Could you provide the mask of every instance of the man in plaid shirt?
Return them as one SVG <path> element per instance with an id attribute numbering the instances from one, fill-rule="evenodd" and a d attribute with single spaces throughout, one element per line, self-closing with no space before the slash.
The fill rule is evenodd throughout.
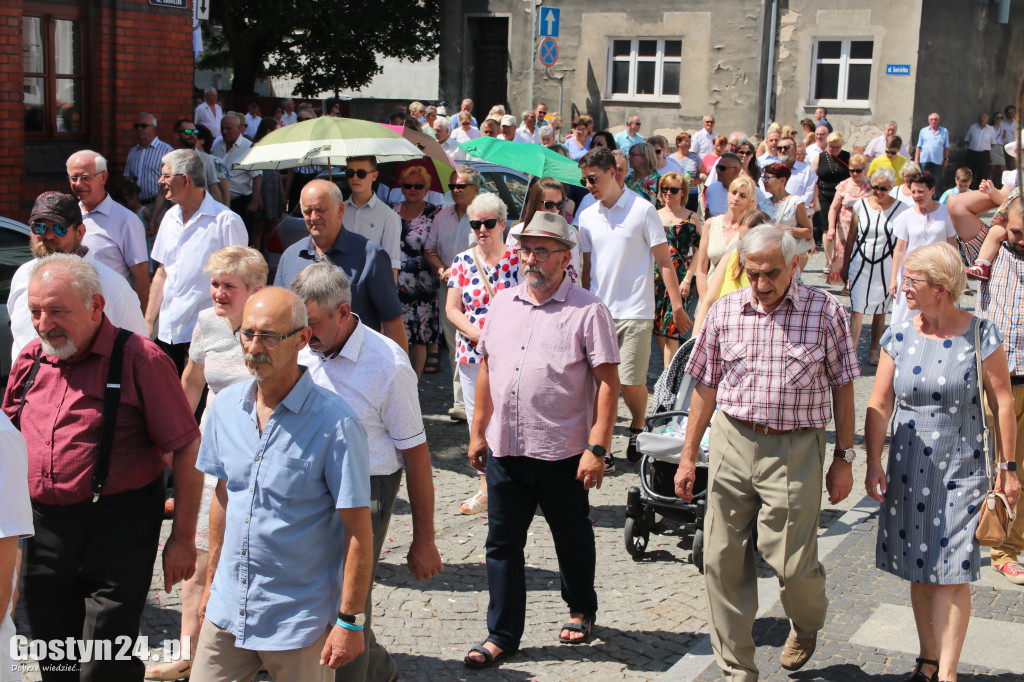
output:
<path id="1" fill-rule="evenodd" d="M 718 663 L 731 682 L 758 680 L 751 629 L 757 611 L 757 590 L 752 537 L 756 522 L 758 550 L 780 578 L 781 599 L 792 626 L 781 656 L 782 667 L 793 671 L 803 666 L 814 651 L 817 631 L 823 627 L 827 606 L 824 569 L 817 559 L 817 534 L 826 443 L 825 428 L 835 414 L 837 448 L 825 481 L 832 505 L 842 501 L 852 490 L 854 415 L 853 380 L 860 375 L 844 309 L 832 295 L 803 285 L 795 279 L 800 247 L 787 229 L 769 224 L 753 228 L 740 242 L 740 260 L 752 285 L 721 298 L 711 309 L 688 362 L 687 372 L 697 379 L 678 472 L 675 477 L 676 493 L 685 501 L 692 500 L 697 448 L 717 405 L 720 409 L 711 430 L 710 470 L 705 527 L 706 582 L 711 619 L 711 636 Z"/>

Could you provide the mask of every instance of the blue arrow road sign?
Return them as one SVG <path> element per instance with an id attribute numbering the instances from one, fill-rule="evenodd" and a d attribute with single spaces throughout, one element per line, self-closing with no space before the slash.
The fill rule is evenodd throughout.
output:
<path id="1" fill-rule="evenodd" d="M 553 38 L 547 37 L 542 40 L 538 51 L 538 55 L 540 60 L 543 65 L 548 67 L 552 66 L 557 62 L 558 54 L 558 47 L 556 42 Z"/>
<path id="2" fill-rule="evenodd" d="M 559 31 L 560 9 L 548 7 L 542 7 L 540 11 L 540 36 L 555 37 L 559 37 Z"/>

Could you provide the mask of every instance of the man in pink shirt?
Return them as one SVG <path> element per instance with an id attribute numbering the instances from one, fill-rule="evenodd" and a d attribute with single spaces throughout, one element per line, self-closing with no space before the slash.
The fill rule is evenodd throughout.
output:
<path id="1" fill-rule="evenodd" d="M 612 314 L 597 297 L 571 282 L 565 275 L 573 243 L 566 221 L 558 214 L 538 212 L 519 236 L 521 273 L 525 283 L 504 291 L 492 304 L 477 350 L 484 356 L 479 374 L 469 450 L 470 464 L 487 474 L 488 498 L 487 576 L 490 599 L 487 622 L 489 634 L 483 645 L 474 647 L 463 660 L 468 668 L 487 668 L 517 652 L 525 625 L 526 599 L 524 549 L 527 532 L 539 504 L 551 529 L 559 562 L 562 595 L 571 612 L 558 637 L 565 644 L 577 644 L 590 640 L 597 609 L 595 582 L 596 548 L 589 513 L 589 489 L 602 486 L 604 458 L 616 417 L 619 351 Z"/>

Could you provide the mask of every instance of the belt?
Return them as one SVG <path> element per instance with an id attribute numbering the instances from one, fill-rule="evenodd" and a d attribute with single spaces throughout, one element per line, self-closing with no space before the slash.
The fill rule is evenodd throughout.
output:
<path id="1" fill-rule="evenodd" d="M 727 415 L 732 420 L 741 425 L 758 433 L 765 435 L 782 435 L 805 430 L 803 427 L 790 429 L 778 429 L 765 425 L 759 424 Z"/>

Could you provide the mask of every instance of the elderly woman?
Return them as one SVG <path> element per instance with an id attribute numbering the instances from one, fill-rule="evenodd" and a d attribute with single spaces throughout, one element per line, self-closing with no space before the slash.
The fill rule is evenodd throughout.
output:
<path id="1" fill-rule="evenodd" d="M 418 377 L 424 372 L 436 373 L 438 366 L 437 344 L 440 337 L 440 325 L 436 307 L 437 284 L 433 270 L 425 258 L 424 247 L 432 225 L 433 217 L 439 207 L 427 202 L 425 198 L 431 183 L 431 177 L 424 166 L 407 166 L 399 176 L 399 184 L 405 200 L 391 206 L 402 221 L 401 242 L 401 264 L 397 279 L 398 295 L 403 307 L 403 318 L 409 342 L 409 356 Z"/>
<path id="2" fill-rule="evenodd" d="M 552 112 L 547 119 L 548 124 L 552 129 L 555 143 L 561 143 L 564 139 L 561 133 L 561 129 L 563 125 L 563 120 L 558 112 Z"/>
<path id="3" fill-rule="evenodd" d="M 885 327 L 885 316 L 891 305 L 889 281 L 893 251 L 896 243 L 894 222 L 907 207 L 888 194 L 896 180 L 891 168 L 881 168 L 870 179 L 870 196 L 854 204 L 840 275 L 850 291 L 851 303 L 851 337 L 856 347 L 859 340 L 865 314 L 872 315 L 871 341 L 869 348 L 869 363 L 878 365 L 880 339 Z"/>
<path id="4" fill-rule="evenodd" d="M 911 188 L 912 180 L 922 173 L 922 168 L 916 162 L 908 161 L 900 167 L 898 173 L 899 179 L 896 185 L 890 190 L 890 194 L 899 201 L 904 204 L 912 207 L 915 203 L 911 193 Z"/>
<path id="5" fill-rule="evenodd" d="M 676 151 L 667 159 L 678 165 L 680 173 L 686 177 L 690 192 L 684 198 L 684 203 L 689 210 L 697 211 L 699 207 L 699 191 L 708 177 L 707 167 L 699 155 L 691 151 L 692 138 L 689 132 L 684 131 L 676 135 L 675 139 Z M 663 176 L 666 172 L 659 168 L 659 171 Z"/>
<path id="6" fill-rule="evenodd" d="M 674 172 L 679 173 L 683 172 L 679 162 L 668 151 L 668 139 L 661 135 L 653 135 L 646 138 L 646 142 L 652 146 L 655 152 L 656 164 L 656 168 L 662 176 L 669 172 Z"/>
<path id="7" fill-rule="evenodd" d="M 659 190 L 662 206 L 658 213 L 665 231 L 669 251 L 679 284 L 681 298 L 685 309 L 691 314 L 696 298 L 696 287 L 692 286 L 695 274 L 689 268 L 695 248 L 699 246 L 701 221 L 698 214 L 685 206 L 684 198 L 688 193 L 688 183 L 685 176 L 676 172 L 669 172 L 662 176 L 659 183 Z M 663 355 L 665 368 L 669 365 L 681 342 L 687 337 L 676 328 L 673 318 L 671 302 L 659 267 L 656 263 L 654 272 L 655 294 L 655 315 L 653 335 Z"/>
<path id="8" fill-rule="evenodd" d="M 838 184 L 828 215 L 828 229 L 825 235 L 824 243 L 833 245 L 833 254 L 827 254 L 827 284 L 839 284 L 842 280 L 839 274 L 843 264 L 853 211 L 854 204 L 871 196 L 871 182 L 867 174 L 867 159 L 862 153 L 850 156 L 849 165 L 849 177 Z"/>
<path id="9" fill-rule="evenodd" d="M 603 130 L 595 132 L 591 139 L 590 144 L 591 148 L 603 147 L 613 151 L 617 150 L 618 146 L 614 139 L 614 135 L 608 131 Z"/>
<path id="10" fill-rule="evenodd" d="M 572 135 L 566 137 L 564 144 L 569 153 L 569 158 L 574 161 L 577 161 L 585 155 L 590 148 L 590 140 L 587 136 L 587 121 L 580 116 L 572 122 Z"/>
<path id="11" fill-rule="evenodd" d="M 876 546 L 876 566 L 910 583 L 911 600 L 921 647 L 915 670 L 907 679 L 915 682 L 956 681 L 958 661 L 968 626 L 971 606 L 970 582 L 979 580 L 979 547 L 975 537 L 980 504 L 990 485 L 984 462 L 989 446 L 984 440 L 981 383 L 995 418 L 995 429 L 1003 459 L 1014 461 L 1016 427 L 1003 334 L 995 324 L 959 309 L 956 303 L 966 284 L 965 270 L 955 247 L 940 243 L 920 248 L 907 256 L 903 288 L 916 317 L 893 325 L 882 338 L 883 349 L 864 426 L 867 452 L 866 492 L 882 504 Z M 1014 505 L 1021 490 L 1014 472 L 999 468 L 994 487 Z M 893 407 L 897 408 L 886 471 L 881 465 L 881 455 Z"/>
<path id="12" fill-rule="evenodd" d="M 472 117 L 469 111 L 461 111 L 458 116 L 459 127 L 451 131 L 450 138 L 458 145 L 478 137 L 482 134 L 479 129 L 472 126 Z M 453 155 L 453 159 L 457 161 L 465 160 L 468 155 L 462 149 L 456 149 Z"/>
<path id="13" fill-rule="evenodd" d="M 456 352 L 468 423 L 473 421 L 476 381 L 482 358 L 476 349 L 487 315 L 491 300 L 503 290 L 519 283 L 518 246 L 506 246 L 503 237 L 506 225 L 507 207 L 495 193 L 482 193 L 477 196 L 466 210 L 476 243 L 455 257 L 450 270 L 446 314 L 458 332 Z M 478 492 L 461 504 L 460 509 L 463 514 L 477 514 L 487 509 L 487 492 L 485 475 L 481 474 Z"/>
<path id="14" fill-rule="evenodd" d="M 626 186 L 656 206 L 658 205 L 658 198 L 657 194 L 658 182 L 661 176 L 657 169 L 657 158 L 653 146 L 643 141 L 630 147 L 628 153 L 629 166 L 630 170 L 625 182 Z"/>
<path id="15" fill-rule="evenodd" d="M 729 188 L 728 209 L 724 214 L 712 217 L 704 226 L 697 255 L 690 267 L 694 268 L 699 298 L 703 299 L 708 286 L 708 279 L 723 257 L 735 248 L 738 242 L 740 222 L 746 213 L 752 209 L 756 208 L 757 202 L 756 186 L 751 178 L 741 175 L 732 182 Z"/>
<path id="16" fill-rule="evenodd" d="M 244 363 L 242 348 L 234 334 L 241 325 L 244 307 L 249 297 L 267 284 L 268 267 L 262 255 L 253 248 L 233 244 L 210 255 L 205 269 L 210 277 L 210 292 L 214 307 L 200 311 L 189 350 L 189 359 L 182 375 L 182 387 L 192 409 L 197 409 L 204 389 L 208 386 L 211 396 L 207 402 L 202 427 L 216 393 L 230 385 L 253 378 Z M 217 482 L 216 477 L 205 475 L 196 533 L 197 562 L 194 576 L 183 583 L 181 594 L 181 638 L 190 637 L 193 654 L 183 660 L 151 667 L 146 670 L 146 679 L 173 680 L 189 677 L 190 661 L 194 658 L 200 631 L 199 606 L 206 582 L 206 567 L 210 547 L 209 512 Z"/>
<path id="17" fill-rule="evenodd" d="M 826 139 L 826 150 L 812 158 L 811 165 L 817 176 L 817 195 L 822 218 L 827 218 L 836 195 L 838 185 L 851 176 L 849 170 L 851 157 L 849 152 L 843 150 L 844 138 L 840 132 L 831 132 Z M 835 256 L 836 250 L 835 245 L 826 232 L 822 239 L 827 262 L 831 262 Z"/>

